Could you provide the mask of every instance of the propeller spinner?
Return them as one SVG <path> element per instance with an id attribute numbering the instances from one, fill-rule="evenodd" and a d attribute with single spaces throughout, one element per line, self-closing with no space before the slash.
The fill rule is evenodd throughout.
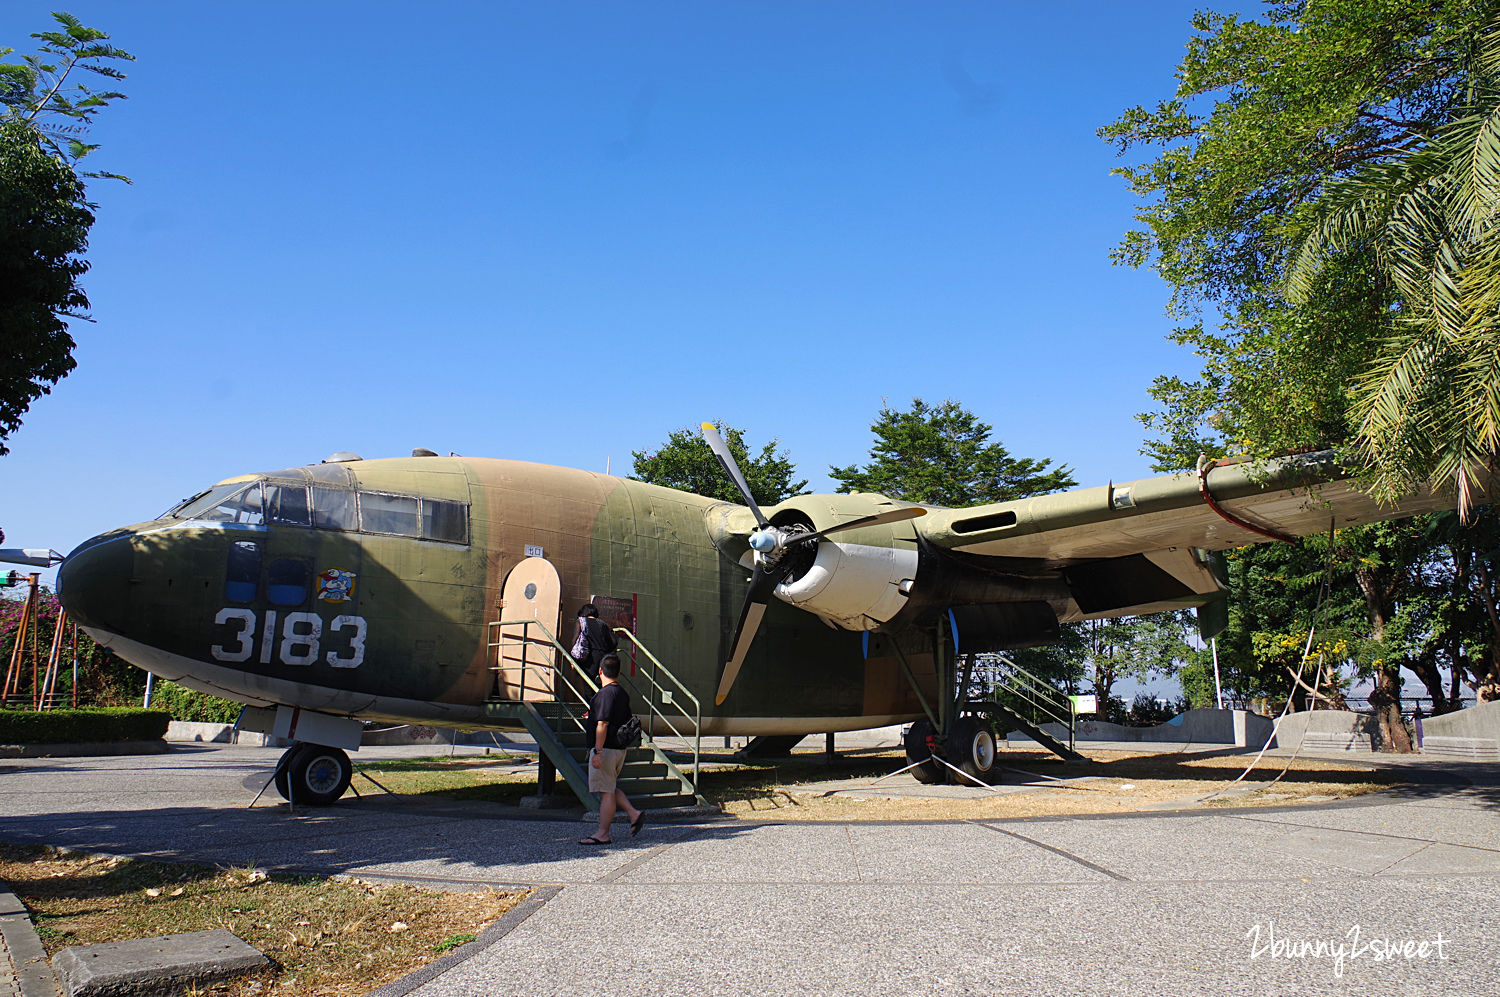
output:
<path id="1" fill-rule="evenodd" d="M 757 633 L 771 597 L 780 583 L 789 575 L 798 559 L 788 556 L 794 549 L 817 544 L 830 534 L 917 518 L 925 514 L 923 508 L 902 508 L 863 517 L 813 532 L 800 525 L 778 526 L 768 520 L 755 501 L 733 456 L 713 423 L 705 422 L 700 425 L 705 440 L 759 524 L 748 540 L 754 554 L 754 567 L 750 585 L 733 637 L 730 657 L 726 663 L 715 697 L 716 706 L 723 704 L 742 666 Z"/>

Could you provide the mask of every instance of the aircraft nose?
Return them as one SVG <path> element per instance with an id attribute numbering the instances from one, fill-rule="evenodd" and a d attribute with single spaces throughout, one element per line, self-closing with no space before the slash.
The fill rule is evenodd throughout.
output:
<path id="1" fill-rule="evenodd" d="M 70 617 L 83 626 L 119 633 L 124 631 L 128 616 L 129 592 L 134 565 L 133 532 L 122 529 L 108 532 L 86 541 L 68 555 L 59 570 L 57 582 L 57 595 Z"/>

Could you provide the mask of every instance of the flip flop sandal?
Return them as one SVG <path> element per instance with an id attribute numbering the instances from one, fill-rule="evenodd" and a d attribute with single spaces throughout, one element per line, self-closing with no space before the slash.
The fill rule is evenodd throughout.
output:
<path id="1" fill-rule="evenodd" d="M 639 833 L 644 823 L 646 815 L 643 810 L 630 824 L 630 835 L 635 837 Z"/>
<path id="2" fill-rule="evenodd" d="M 599 839 L 594 835 L 579 841 L 579 845 L 601 845 L 610 844 L 612 841 Z"/>

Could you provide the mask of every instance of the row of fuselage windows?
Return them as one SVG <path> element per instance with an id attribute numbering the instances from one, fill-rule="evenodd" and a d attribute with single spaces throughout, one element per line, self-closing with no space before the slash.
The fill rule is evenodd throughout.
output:
<path id="1" fill-rule="evenodd" d="M 305 485 L 260 480 L 249 484 L 219 485 L 173 509 L 169 514 L 173 518 L 252 525 L 284 525 L 394 535 L 461 544 L 468 543 L 468 505 L 461 502 L 371 491 L 360 491 L 317 484 Z"/>

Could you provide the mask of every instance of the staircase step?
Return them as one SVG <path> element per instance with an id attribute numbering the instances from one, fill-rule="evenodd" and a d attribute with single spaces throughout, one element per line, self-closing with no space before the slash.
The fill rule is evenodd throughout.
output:
<path id="1" fill-rule="evenodd" d="M 657 756 L 650 748 L 629 748 L 626 755 L 625 765 L 627 769 L 633 766 L 644 764 L 661 764 Z M 586 759 L 591 746 L 586 746 L 581 744 L 565 745 L 566 749 L 575 760 L 582 762 Z"/>
<path id="2" fill-rule="evenodd" d="M 654 761 L 644 761 L 633 763 L 627 763 L 621 771 L 620 779 L 639 779 L 662 778 L 667 777 L 670 773 L 668 766 Z"/>
<path id="3" fill-rule="evenodd" d="M 661 795 L 680 794 L 684 791 L 680 780 L 674 778 L 646 779 L 626 779 L 620 778 L 616 784 L 628 795 L 634 798 L 637 793 L 647 798 Z"/>
<path id="4" fill-rule="evenodd" d="M 627 793 L 636 807 L 643 810 L 658 810 L 672 808 L 696 806 L 697 800 L 692 795 L 680 793 L 670 795 L 666 794 L 651 796 L 635 796 Z"/>

